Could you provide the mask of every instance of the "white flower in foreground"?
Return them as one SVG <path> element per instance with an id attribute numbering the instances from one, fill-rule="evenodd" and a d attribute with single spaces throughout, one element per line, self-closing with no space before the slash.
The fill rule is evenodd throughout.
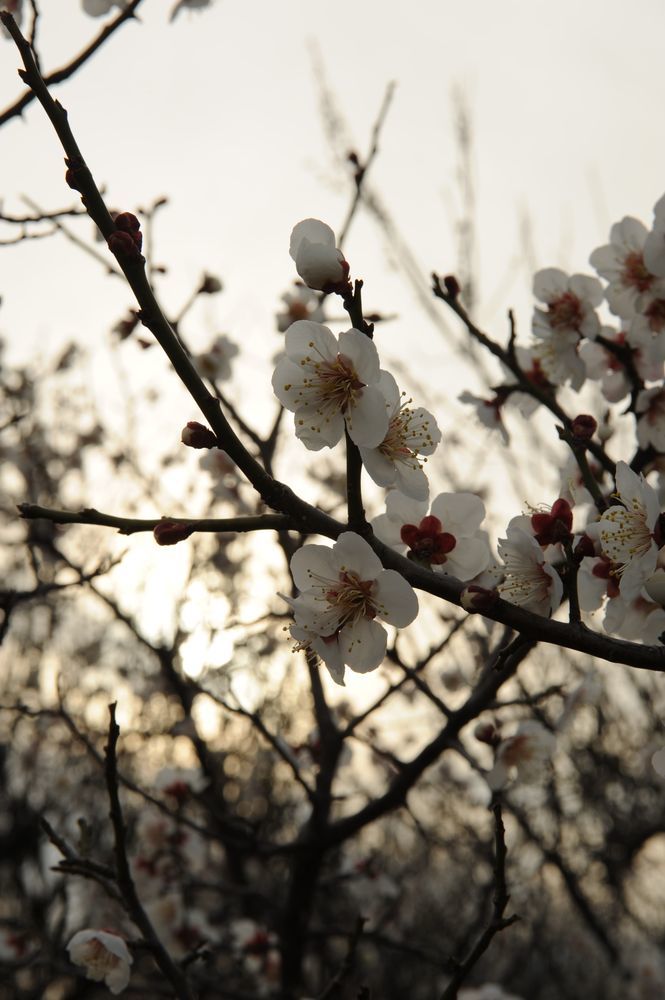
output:
<path id="1" fill-rule="evenodd" d="M 124 990 L 129 982 L 132 957 L 123 938 L 116 934 L 102 930 L 85 929 L 80 931 L 73 936 L 67 947 L 72 963 L 85 968 L 86 978 L 99 982 L 104 981 L 113 994 L 118 994 Z"/>
<path id="2" fill-rule="evenodd" d="M 627 600 L 637 597 L 644 583 L 655 572 L 658 549 L 654 536 L 660 513 L 660 508 L 657 493 L 646 481 L 642 475 L 638 476 L 625 462 L 619 461 L 616 468 L 616 488 L 621 504 L 611 506 L 603 513 L 597 527 L 591 525 L 587 532 L 598 535 L 603 553 L 614 563 L 619 564 L 616 572 L 620 577 L 619 589 L 622 597 Z"/>
<path id="3" fill-rule="evenodd" d="M 285 598 L 293 609 L 295 620 L 290 632 L 297 642 L 297 648 L 310 648 L 323 660 L 335 681 L 343 686 L 345 665 L 360 674 L 376 669 L 384 658 L 387 641 L 386 631 L 375 619 L 379 619 L 399 628 L 408 626 L 418 615 L 418 602 L 415 592 L 403 577 L 395 571 L 385 569 L 367 542 L 354 532 L 344 532 L 332 547 L 320 545 L 306 545 L 295 553 L 290 563 L 293 578 L 300 595 L 294 599 Z"/>
<path id="4" fill-rule="evenodd" d="M 647 304 L 657 284 L 657 279 L 646 267 L 643 254 L 647 233 L 646 227 L 639 220 L 625 216 L 621 221 L 612 226 L 610 233 L 610 243 L 593 251 L 590 257 L 590 262 L 597 272 L 609 282 L 605 294 L 611 310 L 620 317 L 630 319 L 635 312 L 642 311 Z"/>
<path id="5" fill-rule="evenodd" d="M 365 469 L 376 484 L 385 488 L 394 487 L 407 496 L 419 500 L 426 500 L 429 495 L 429 484 L 419 458 L 420 455 L 432 455 L 441 439 L 441 433 L 433 415 L 424 408 L 410 408 L 410 400 L 404 401 L 393 375 L 383 371 L 378 384 L 385 399 L 389 422 L 386 434 L 382 442 L 375 448 L 360 447 L 360 452 Z"/>
<path id="6" fill-rule="evenodd" d="M 120 0 L 82 0 L 82 7 L 85 13 L 93 17 L 98 17 L 106 15 L 111 11 L 114 6 L 123 7 L 126 5 Z"/>
<path id="7" fill-rule="evenodd" d="M 227 335 L 219 334 L 208 349 L 193 358 L 193 362 L 200 375 L 213 381 L 223 381 L 229 379 L 232 374 L 231 360 L 239 353 L 238 347 Z"/>
<path id="8" fill-rule="evenodd" d="M 336 238 L 332 228 L 317 219 L 306 219 L 297 224 L 291 233 L 289 253 L 296 265 L 296 270 L 306 285 L 311 289 L 323 291 L 333 291 L 348 279 L 349 267 L 341 251 L 336 248 Z"/>
<path id="9" fill-rule="evenodd" d="M 654 207 L 654 224 L 646 239 L 644 247 L 644 260 L 647 267 L 656 277 L 665 277 L 665 195 L 663 195 Z"/>
<path id="10" fill-rule="evenodd" d="M 537 783 L 542 780 L 548 769 L 556 744 L 555 736 L 540 723 L 533 719 L 520 724 L 514 735 L 501 741 L 497 749 L 494 766 L 487 776 L 488 783 L 493 792 L 501 789 L 513 778 L 525 784 Z"/>
<path id="11" fill-rule="evenodd" d="M 335 337 L 327 327 L 304 319 L 292 324 L 285 336 L 286 356 L 278 361 L 272 380 L 273 391 L 283 406 L 295 413 L 295 434 L 311 451 L 334 446 L 341 439 L 345 424 L 351 438 L 357 445 L 371 448 L 380 445 L 388 428 L 388 413 L 383 395 L 378 386 L 380 367 L 378 352 L 372 340 L 358 330 L 352 329 Z"/>
<path id="12" fill-rule="evenodd" d="M 535 538 L 523 528 L 524 519 L 519 517 L 512 519 L 507 528 L 507 538 L 499 540 L 498 551 L 504 563 L 504 579 L 497 588 L 504 600 L 525 608 L 537 614 L 547 617 L 560 605 L 563 592 L 563 584 L 556 570 L 546 562 L 541 548 Z"/>
<path id="13" fill-rule="evenodd" d="M 485 516 L 485 508 L 480 498 L 473 494 L 464 492 L 439 494 L 432 503 L 429 516 L 427 502 L 407 498 L 397 491 L 391 491 L 386 498 L 386 513 L 375 518 L 372 524 L 378 538 L 401 552 L 408 551 L 419 562 L 428 563 L 433 570 L 454 576 L 463 581 L 469 581 L 485 570 L 490 562 L 489 546 L 480 526 Z"/>
<path id="14" fill-rule="evenodd" d="M 547 309 L 535 308 L 533 320 L 533 331 L 535 336 L 547 338 L 553 333 L 560 334 L 573 331 L 580 336 L 593 339 L 599 331 L 600 325 L 595 310 L 603 300 L 603 291 L 601 283 L 595 278 L 578 274 L 570 276 L 558 268 L 548 268 L 538 271 L 533 277 L 533 295 L 546 305 Z"/>

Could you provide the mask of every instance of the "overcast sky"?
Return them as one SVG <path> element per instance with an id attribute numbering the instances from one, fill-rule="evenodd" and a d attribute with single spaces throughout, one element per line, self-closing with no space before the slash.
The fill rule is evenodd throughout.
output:
<path id="1" fill-rule="evenodd" d="M 516 306 L 519 331 L 528 336 L 532 304 L 529 293 L 531 269 L 551 265 L 585 271 L 590 250 L 606 241 L 610 224 L 628 213 L 650 221 L 652 205 L 665 190 L 665 134 L 662 128 L 664 5 L 658 0 L 641 0 L 629 9 L 623 0 L 560 1 L 420 0 L 409 5 L 373 0 L 255 2 L 216 0 L 207 11 L 185 13 L 169 25 L 170 0 L 143 0 L 140 23 L 128 23 L 74 78 L 57 88 L 84 154 L 114 209 L 132 210 L 166 194 L 171 202 L 158 218 L 155 235 L 157 259 L 169 267 L 158 288 L 171 314 L 185 301 L 205 268 L 224 279 L 225 294 L 199 303 L 186 332 L 201 349 L 213 333 L 224 331 L 238 338 L 244 351 L 240 367 L 271 414 L 270 361 L 279 344 L 272 321 L 280 296 L 294 276 L 287 245 L 293 223 L 312 215 L 340 227 L 351 191 L 331 156 L 321 117 L 311 53 L 317 51 L 331 89 L 361 155 L 368 147 L 371 129 L 389 80 L 397 85 L 369 181 L 385 202 L 424 274 L 455 269 L 460 206 L 453 92 L 463 92 L 472 118 L 479 292 L 476 316 L 500 338 L 506 335 L 505 309 Z M 47 353 L 73 337 L 105 357 L 112 345 L 108 330 L 132 301 L 121 282 L 107 278 L 99 264 L 60 238 L 0 248 L 0 327 L 14 359 Z M 361 211 L 345 248 L 354 276 L 364 276 L 366 306 L 399 316 L 377 336 L 382 355 L 404 356 L 419 378 L 432 370 L 432 357 L 438 357 L 437 390 L 458 394 L 439 336 L 425 319 L 374 221 Z M 62 152 L 37 103 L 0 131 L 1 192 L 5 211 L 22 212 L 21 193 L 48 209 L 74 203 L 63 179 Z M 70 59 L 102 25 L 82 14 L 78 0 L 48 0 L 39 30 L 43 65 L 47 71 Z M 20 91 L 14 44 L 0 38 L 0 106 L 8 105 Z M 166 377 L 151 351 L 132 362 L 148 380 Z M 85 221 L 76 231 L 89 240 L 92 226 Z"/>

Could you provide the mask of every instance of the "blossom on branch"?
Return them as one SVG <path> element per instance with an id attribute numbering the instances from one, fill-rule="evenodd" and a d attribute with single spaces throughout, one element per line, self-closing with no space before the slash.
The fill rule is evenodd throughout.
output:
<path id="1" fill-rule="evenodd" d="M 74 935 L 67 946 L 71 963 L 84 967 L 86 978 L 99 982 L 105 982 L 112 994 L 118 994 L 124 990 L 129 982 L 132 957 L 123 938 L 114 933 L 102 930 L 84 929 Z"/>
<path id="2" fill-rule="evenodd" d="M 384 569 L 379 559 L 367 542 L 353 532 L 343 532 L 332 547 L 320 545 L 305 545 L 294 554 L 290 566 L 299 595 L 296 599 L 284 598 L 293 610 L 295 619 L 291 632 L 299 650 L 309 648 L 323 660 L 334 680 L 343 686 L 346 665 L 356 672 L 363 673 L 376 669 L 384 658 L 388 636 L 376 618 L 398 628 L 406 627 L 417 617 L 418 600 L 412 588 L 398 572 Z"/>
<path id="3" fill-rule="evenodd" d="M 655 571 L 659 546 L 654 538 L 660 515 L 660 507 L 657 493 L 646 481 L 642 475 L 638 476 L 625 462 L 619 461 L 616 468 L 616 491 L 620 504 L 611 505 L 602 515 L 597 525 L 590 525 L 586 533 L 599 538 L 603 554 L 617 565 L 616 575 L 620 577 L 619 589 L 622 597 L 627 600 L 637 597 L 644 583 Z"/>
<path id="4" fill-rule="evenodd" d="M 621 221 L 613 225 L 610 232 L 610 243 L 594 250 L 589 259 L 590 263 L 609 284 L 605 291 L 605 296 L 612 312 L 625 319 L 630 319 L 637 312 L 643 311 L 654 294 L 658 285 L 655 275 L 649 271 L 644 260 L 644 248 L 648 233 L 645 226 L 639 220 L 625 216 Z"/>
<path id="5" fill-rule="evenodd" d="M 320 296 L 315 293 L 305 285 L 300 282 L 294 282 L 293 288 L 281 296 L 284 306 L 283 310 L 276 315 L 277 327 L 279 332 L 283 333 L 287 331 L 291 324 L 299 320 L 309 320 L 320 324 L 325 318 Z"/>
<path id="6" fill-rule="evenodd" d="M 310 289 L 332 292 L 341 290 L 348 282 L 349 266 L 340 250 L 336 248 L 336 238 L 332 228 L 317 219 L 306 219 L 297 224 L 291 232 L 289 253 L 296 265 L 296 269 L 301 278 Z"/>
<path id="7" fill-rule="evenodd" d="M 239 352 L 238 346 L 226 335 L 220 334 L 215 339 L 208 350 L 193 357 L 193 362 L 200 375 L 212 381 L 223 381 L 231 378 L 232 372 L 231 361 Z"/>
<path id="8" fill-rule="evenodd" d="M 419 500 L 427 500 L 429 493 L 429 483 L 420 461 L 419 455 L 432 455 L 441 439 L 441 434 L 434 416 L 423 407 L 413 408 L 409 406 L 410 400 L 403 401 L 401 393 L 393 376 L 384 370 L 380 377 L 378 385 L 385 398 L 389 421 L 386 436 L 376 448 L 360 447 L 360 454 L 366 470 L 375 483 L 385 488 L 393 486 L 407 496 Z"/>
<path id="9" fill-rule="evenodd" d="M 337 444 L 346 428 L 352 440 L 359 446 L 375 448 L 383 441 L 388 428 L 389 418 L 384 397 L 378 384 L 381 373 L 378 353 L 372 340 L 354 328 L 341 334 L 336 338 L 326 326 L 304 320 L 292 324 L 285 336 L 286 356 L 278 361 L 272 380 L 273 391 L 283 406 L 295 413 L 295 433 L 310 451 Z"/>
<path id="10" fill-rule="evenodd" d="M 519 724 L 516 734 L 501 741 L 497 749 L 494 766 L 487 776 L 488 783 L 493 792 L 502 789 L 513 778 L 523 783 L 528 784 L 540 782 L 547 771 L 555 749 L 556 741 L 552 733 L 536 720 L 529 720 Z"/>
<path id="11" fill-rule="evenodd" d="M 555 569 L 546 562 L 541 548 L 536 538 L 524 528 L 524 518 L 516 517 L 508 525 L 505 539 L 499 539 L 498 548 L 499 554 L 504 562 L 504 579 L 497 587 L 503 599 L 541 615 L 549 617 L 561 602 L 563 591 L 562 581 Z"/>
<path id="12" fill-rule="evenodd" d="M 557 386 L 569 381 L 574 389 L 579 389 L 585 380 L 585 367 L 577 352 L 579 342 L 582 336 L 593 340 L 600 330 L 600 323 L 595 308 L 601 304 L 603 297 L 602 286 L 596 278 L 576 274 L 570 277 L 557 268 L 548 268 L 535 273 L 533 287 L 535 297 L 546 305 L 546 309 L 537 307 L 534 312 L 532 331 L 538 342 L 533 346 L 533 353 L 548 381 Z"/>
<path id="13" fill-rule="evenodd" d="M 435 571 L 454 576 L 463 581 L 471 580 L 486 569 L 490 560 L 489 546 L 480 526 L 485 516 L 485 505 L 474 493 L 440 493 L 432 503 L 429 516 L 427 502 L 409 498 L 394 490 L 386 497 L 386 513 L 374 519 L 372 524 L 378 538 L 414 560 L 425 564 Z"/>
<path id="14" fill-rule="evenodd" d="M 654 224 L 646 239 L 644 247 L 644 261 L 649 270 L 658 277 L 665 277 L 665 195 L 663 195 L 654 207 Z"/>

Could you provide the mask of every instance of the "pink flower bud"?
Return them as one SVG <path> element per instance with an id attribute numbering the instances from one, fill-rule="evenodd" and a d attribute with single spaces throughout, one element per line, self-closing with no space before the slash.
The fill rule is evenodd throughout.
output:
<path id="1" fill-rule="evenodd" d="M 164 519 L 157 524 L 153 530 L 154 538 L 158 545 L 173 545 L 189 537 L 192 533 L 194 529 L 193 525 L 175 521 L 168 519 Z"/>
<path id="2" fill-rule="evenodd" d="M 578 441 L 583 442 L 589 441 L 593 436 L 597 429 L 598 424 L 596 420 L 592 415 L 584 414 L 580 414 L 572 420 L 571 429 L 573 435 Z"/>
<path id="3" fill-rule="evenodd" d="M 109 236 L 108 241 L 108 246 L 112 253 L 117 257 L 136 257 L 140 255 L 140 250 L 132 236 L 128 233 L 120 231 L 116 231 Z"/>
<path id="4" fill-rule="evenodd" d="M 203 425 L 195 421 L 189 421 L 183 429 L 181 435 L 181 442 L 187 446 L 198 449 L 208 449 L 216 447 L 217 443 L 216 437 L 210 429 Z"/>

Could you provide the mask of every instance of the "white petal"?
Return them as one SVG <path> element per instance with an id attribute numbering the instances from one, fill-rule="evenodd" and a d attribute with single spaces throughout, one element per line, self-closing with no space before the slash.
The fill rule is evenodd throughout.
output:
<path id="1" fill-rule="evenodd" d="M 387 642 L 387 635 L 385 629 L 375 621 L 363 618 L 352 625 L 347 626 L 342 629 L 339 636 L 339 640 L 343 658 L 350 668 L 356 672 L 363 673 L 376 669 L 384 659 Z"/>
<path id="2" fill-rule="evenodd" d="M 485 516 L 485 508 L 483 503 L 477 495 L 466 492 L 458 493 L 442 493 L 435 498 L 431 506 L 431 513 L 441 521 L 443 530 L 452 534 L 457 538 L 472 536 L 477 531 Z"/>
<path id="3" fill-rule="evenodd" d="M 309 320 L 299 320 L 291 324 L 285 335 L 285 347 L 287 355 L 296 365 L 300 365 L 301 361 L 311 356 L 318 360 L 322 357 L 328 360 L 334 360 L 338 352 L 338 340 L 326 326 Z"/>
<path id="4" fill-rule="evenodd" d="M 313 243 L 318 243 L 334 247 L 336 246 L 336 238 L 333 230 L 326 224 L 316 219 L 309 218 L 298 223 L 291 232 L 289 253 L 292 259 L 296 260 L 298 249 L 303 239 L 306 239 Z"/>
<path id="5" fill-rule="evenodd" d="M 378 615 L 388 623 L 399 628 L 404 628 L 414 621 L 418 613 L 418 600 L 415 592 L 409 583 L 397 572 L 393 570 L 384 570 L 378 575 L 373 596 Z"/>
<path id="6" fill-rule="evenodd" d="M 360 379 L 367 384 L 375 383 L 379 380 L 380 372 L 380 362 L 377 349 L 372 339 L 356 329 L 351 329 L 339 334 L 339 352 L 348 358 L 351 362 Z"/>
<path id="7" fill-rule="evenodd" d="M 334 564 L 332 555 L 333 551 L 332 547 L 315 544 L 307 544 L 295 552 L 290 561 L 290 566 L 295 585 L 299 591 L 308 591 L 313 585 L 313 576 L 321 577 L 327 580 L 337 580 L 338 572 Z"/>
<path id="8" fill-rule="evenodd" d="M 333 565 L 337 573 L 348 570 L 358 575 L 361 580 L 373 580 L 384 570 L 381 562 L 368 543 L 358 534 L 351 532 L 345 532 L 340 535 L 331 551 Z"/>
<path id="9" fill-rule="evenodd" d="M 441 566 L 434 567 L 435 570 L 441 570 L 445 573 L 454 576 L 463 581 L 469 581 L 484 571 L 490 563 L 490 551 L 487 542 L 480 538 L 462 538 L 447 557 L 446 562 Z"/>
<path id="10" fill-rule="evenodd" d="M 429 496 L 429 482 L 426 474 L 423 469 L 410 462 L 398 462 L 395 467 L 395 486 L 401 493 L 420 501 L 426 501 Z"/>
<path id="11" fill-rule="evenodd" d="M 391 461 L 377 448 L 370 448 L 360 447 L 360 453 L 362 462 L 370 478 L 378 485 L 384 488 L 387 488 L 395 484 L 397 472 L 395 463 Z"/>
<path id="12" fill-rule="evenodd" d="M 379 389 L 372 385 L 367 385 L 358 395 L 354 405 L 345 415 L 346 424 L 350 437 L 357 445 L 372 448 L 376 447 L 384 440 L 388 428 L 389 418 L 384 399 Z"/>
<path id="13" fill-rule="evenodd" d="M 426 516 L 428 509 L 426 502 L 417 501 L 414 498 L 408 497 L 397 490 L 391 490 L 386 497 L 386 509 L 388 517 L 395 521 L 399 522 L 400 527 L 404 524 L 413 524 L 418 525 L 422 519 Z"/>
<path id="14" fill-rule="evenodd" d="M 325 664 L 333 680 L 340 686 L 345 686 L 344 678 L 345 670 L 345 666 L 343 656 L 338 637 L 334 637 L 327 641 L 317 636 L 311 643 L 312 648 Z"/>

